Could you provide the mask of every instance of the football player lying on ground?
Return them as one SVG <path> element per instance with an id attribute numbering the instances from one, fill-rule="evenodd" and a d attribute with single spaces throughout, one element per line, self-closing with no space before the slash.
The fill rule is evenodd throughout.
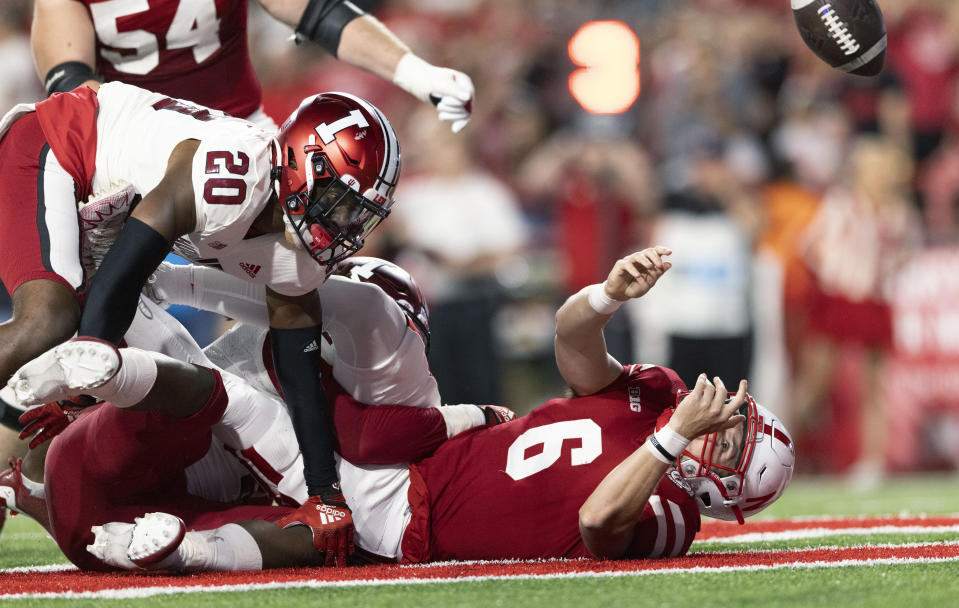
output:
<path id="1" fill-rule="evenodd" d="M 388 119 L 373 105 L 347 94 L 324 94 L 305 99 L 275 137 L 245 121 L 121 83 L 106 83 L 96 93 L 84 86 L 36 104 L 18 105 L 0 121 L 0 279 L 14 293 L 14 322 L 0 328 L 0 373 L 10 374 L 16 366 L 73 333 L 79 321 L 79 334 L 118 343 L 133 319 L 142 286 L 171 248 L 192 260 L 215 264 L 227 272 L 264 285 L 276 367 L 303 456 L 311 502 L 339 508 L 340 517 L 322 528 L 324 535 L 349 535 L 349 510 L 338 487 L 333 456 L 333 434 L 317 369 L 322 315 L 316 289 L 325 279 L 332 264 L 358 251 L 371 230 L 388 215 L 400 169 L 399 145 Z M 108 248 L 104 257 L 83 267 L 79 252 Z M 94 270 L 81 312 L 76 295 Z M 79 214 L 85 223 L 82 242 L 77 220 L 77 203 L 83 201 Z"/>
<path id="2" fill-rule="evenodd" d="M 780 495 L 791 477 L 794 457 L 791 440 L 778 419 L 751 399 L 742 380 L 732 400 L 720 379 L 701 375 L 690 393 L 672 371 L 655 366 L 620 365 L 606 351 L 601 331 L 619 301 L 643 295 L 670 266 L 661 259 L 667 248 L 647 249 L 617 262 L 606 282 L 573 295 L 557 313 L 556 356 L 562 374 L 581 397 L 553 400 L 524 417 L 505 424 L 466 431 L 446 442 L 431 456 L 412 464 L 363 470 L 339 462 L 345 487 L 361 482 L 379 491 L 358 497 L 354 509 L 372 514 L 358 531 L 359 547 L 369 550 L 363 538 L 379 538 L 376 552 L 382 559 L 415 562 L 439 559 L 578 557 L 617 558 L 683 555 L 698 529 L 700 513 L 738 521 L 763 509 Z M 73 423 L 51 446 L 47 480 L 52 500 L 60 483 L 83 484 L 85 501 L 104 510 L 96 515 L 74 505 L 64 516 L 104 520 L 124 512 L 129 515 L 93 528 L 96 539 L 88 549 L 97 559 L 81 556 L 88 533 L 57 539 L 73 562 L 89 568 L 157 568 L 177 570 L 264 568 L 321 563 L 307 528 L 280 528 L 264 520 L 282 517 L 282 507 L 264 507 L 246 522 L 235 519 L 239 512 L 182 509 L 175 494 L 151 492 L 153 506 L 129 500 L 146 477 L 156 484 L 184 467 L 192 441 L 203 442 L 206 421 L 220 414 L 222 385 L 217 374 L 174 362 L 158 361 L 158 386 L 177 386 L 175 399 L 157 387 L 131 409 L 107 403 Z M 88 391 L 125 406 L 123 385 L 110 369 L 124 369 L 116 352 L 80 339 L 82 366 L 69 357 L 60 361 L 67 375 L 79 374 L 94 387 Z M 97 450 L 97 442 L 128 426 L 123 417 L 133 417 L 154 428 L 145 438 L 149 446 L 119 436 L 121 450 Z M 87 460 L 99 459 L 110 478 L 84 480 Z M 36 387 L 55 378 L 40 365 L 21 379 Z M 172 455 L 170 442 L 157 436 L 185 433 Z M 124 350 L 122 359 L 150 357 L 140 351 Z M 51 501 L 50 511 L 55 531 L 59 514 Z M 515 524 L 508 535 L 499 534 L 505 521 Z M 90 454 L 82 459 L 57 457 L 68 454 Z M 145 518 L 129 516 L 139 507 Z M 107 354 L 110 365 L 97 364 Z"/>
<path id="3" fill-rule="evenodd" d="M 417 459 L 429 454 L 451 435 L 474 426 L 498 422 L 514 416 L 508 409 L 464 404 L 436 409 L 440 399 L 426 360 L 429 327 L 428 310 L 412 277 L 394 264 L 373 258 L 352 258 L 338 264 L 329 281 L 319 288 L 325 329 L 322 356 L 331 373 L 325 375 L 333 395 L 345 390 L 365 403 L 401 402 L 418 407 L 357 408 L 358 401 L 333 410 L 339 437 L 338 450 L 352 462 L 373 464 Z M 189 494 L 224 503 L 242 503 L 246 497 L 243 477 L 231 473 L 251 471 L 270 497 L 285 505 L 298 505 L 307 499 L 302 466 L 286 413 L 279 410 L 268 340 L 266 308 L 256 288 L 211 268 L 163 265 L 169 269 L 156 274 L 165 280 L 151 283 L 154 293 L 161 284 L 167 289 L 178 287 L 176 277 L 189 277 L 184 289 L 208 294 L 231 304 L 224 312 L 250 319 L 255 325 L 237 325 L 202 352 L 184 328 L 152 303 L 149 314 L 171 328 L 164 340 L 154 339 L 156 349 L 185 361 L 209 367 L 221 366 L 271 393 L 260 400 L 236 382 L 226 382 L 231 401 L 222 419 L 211 428 L 215 439 L 204 457 L 185 472 Z M 25 413 L 23 438 L 35 435 L 30 447 L 38 447 L 68 425 L 68 417 L 55 402 Z M 9 506 L 31 515 L 52 532 L 43 500 L 29 495 L 15 467 L 0 475 L 0 493 L 9 492 L 14 500 Z M 72 341 L 52 351 L 63 355 L 76 347 Z M 156 322 L 146 324 L 138 317 L 133 329 L 143 325 L 155 330 Z M 42 458 L 43 446 L 30 452 L 30 456 Z M 246 468 L 237 470 L 237 458 Z M 11 381 L 15 387 L 23 374 Z M 46 399 L 60 396 L 48 392 Z"/>

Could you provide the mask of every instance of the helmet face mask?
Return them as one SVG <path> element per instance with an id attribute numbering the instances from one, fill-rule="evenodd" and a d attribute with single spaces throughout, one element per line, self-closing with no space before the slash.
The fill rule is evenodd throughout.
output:
<path id="1" fill-rule="evenodd" d="M 399 146 L 392 126 L 379 110 L 364 100 L 345 93 L 326 93 L 305 99 L 300 106 L 282 125 L 278 139 L 282 158 L 278 191 L 284 214 L 284 222 L 292 243 L 305 249 L 320 264 L 329 266 L 354 254 L 363 247 L 366 237 L 389 213 L 400 168 Z"/>
<path id="2" fill-rule="evenodd" d="M 363 246 L 366 238 L 379 223 L 389 215 L 389 209 L 375 204 L 349 187 L 345 182 L 336 178 L 316 180 L 310 193 L 303 192 L 289 195 L 285 202 L 285 217 L 287 226 L 313 258 L 325 265 L 334 264 L 358 252 Z"/>
<path id="3" fill-rule="evenodd" d="M 744 522 L 745 517 L 759 512 L 781 495 L 792 476 L 795 456 L 791 438 L 778 418 L 748 395 L 739 412 L 747 417 L 742 427 L 742 441 L 736 462 L 716 462 L 719 433 L 712 433 L 705 437 L 701 448 L 694 453 L 688 449 L 678 458 L 677 467 L 678 473 L 689 486 L 702 514 L 719 519 Z M 677 395 L 677 402 L 687 395 L 688 391 Z"/>

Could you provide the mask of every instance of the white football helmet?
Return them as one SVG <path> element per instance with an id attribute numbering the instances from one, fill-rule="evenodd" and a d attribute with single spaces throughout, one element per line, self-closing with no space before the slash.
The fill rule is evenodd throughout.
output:
<path id="1" fill-rule="evenodd" d="M 688 485 L 702 514 L 714 518 L 744 523 L 744 518 L 756 514 L 776 500 L 784 491 L 793 476 L 795 458 L 794 443 L 784 425 L 777 417 L 747 394 L 746 400 L 739 412 L 745 415 L 743 448 L 737 466 L 729 467 L 713 462 L 712 458 L 717 442 L 717 434 L 713 433 L 706 437 L 699 455 L 685 450 L 678 460 L 678 474 Z M 689 393 L 680 393 L 679 400 Z"/>

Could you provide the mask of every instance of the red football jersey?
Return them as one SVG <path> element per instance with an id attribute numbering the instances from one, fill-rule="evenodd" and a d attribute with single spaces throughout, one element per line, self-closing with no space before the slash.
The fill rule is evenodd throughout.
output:
<path id="1" fill-rule="evenodd" d="M 578 510 L 606 475 L 645 441 L 660 417 L 669 415 L 684 384 L 673 371 L 659 366 L 625 366 L 622 377 L 592 396 L 553 400 L 509 424 L 477 428 L 455 437 L 440 447 L 434 455 L 411 466 L 410 504 L 414 510 L 402 544 L 405 561 L 464 559 L 589 557 L 579 531 Z M 668 478 L 663 479 L 645 507 L 629 557 L 655 557 L 685 554 L 699 526 L 699 513 L 694 500 Z"/>
<path id="2" fill-rule="evenodd" d="M 247 0 L 81 0 L 87 7 L 96 31 L 97 53 L 96 70 L 108 81 L 118 80 L 169 96 L 189 100 L 245 119 L 261 105 L 261 89 L 252 67 L 247 46 Z"/>

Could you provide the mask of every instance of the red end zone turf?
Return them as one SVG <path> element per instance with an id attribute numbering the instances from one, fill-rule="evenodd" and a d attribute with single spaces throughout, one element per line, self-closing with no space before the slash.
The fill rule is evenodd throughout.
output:
<path id="1" fill-rule="evenodd" d="M 698 572 L 919 562 L 928 561 L 959 561 L 959 542 L 901 545 L 878 545 L 773 551 L 722 552 L 696 553 L 680 558 L 658 560 L 598 561 L 585 560 L 450 562 L 412 566 L 387 565 L 336 569 L 309 568 L 248 572 L 212 573 L 175 576 L 159 573 L 94 574 L 48 567 L 0 570 L 0 600 L 28 596 L 142 597 L 167 593 L 283 587 L 309 587 L 415 583 L 537 577 L 543 578 L 624 576 L 689 571 Z M 785 520 L 751 522 L 745 526 L 717 524 L 705 525 L 700 539 L 724 538 L 736 535 L 817 528 L 840 529 L 891 527 L 904 529 L 951 527 L 959 526 L 958 517 L 899 517 Z"/>

